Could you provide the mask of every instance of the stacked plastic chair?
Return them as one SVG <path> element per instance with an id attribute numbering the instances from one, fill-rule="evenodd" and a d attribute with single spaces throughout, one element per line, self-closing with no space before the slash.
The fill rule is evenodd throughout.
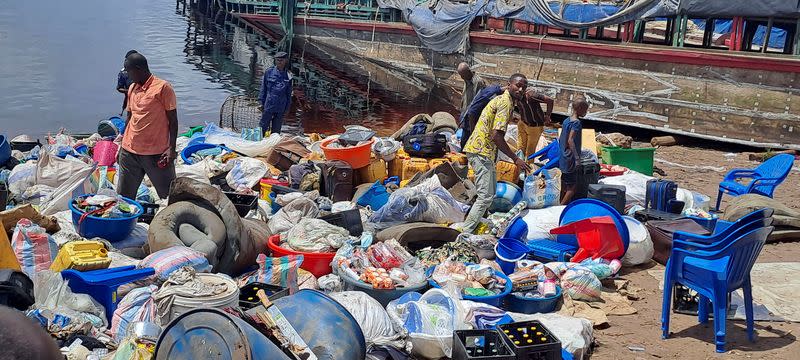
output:
<path id="1" fill-rule="evenodd" d="M 708 323 L 708 300 L 713 303 L 716 352 L 725 352 L 726 320 L 729 293 L 741 288 L 744 294 L 745 309 L 748 337 L 751 341 L 755 340 L 753 328 L 753 307 L 750 272 L 769 235 L 773 230 L 771 217 L 774 212 L 770 209 L 762 209 L 746 215 L 720 232 L 707 236 L 701 236 L 677 231 L 673 238 L 673 248 L 665 270 L 662 310 L 662 336 L 665 340 L 669 335 L 669 322 L 673 287 L 677 284 L 681 284 L 699 293 L 698 314 L 699 323 Z"/>

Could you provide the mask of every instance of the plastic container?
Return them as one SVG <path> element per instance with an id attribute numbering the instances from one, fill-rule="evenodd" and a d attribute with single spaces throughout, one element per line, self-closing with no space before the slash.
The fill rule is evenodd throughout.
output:
<path id="1" fill-rule="evenodd" d="M 540 298 L 528 298 L 512 293 L 505 298 L 505 304 L 504 309 L 511 312 L 527 314 L 544 313 L 549 313 L 555 311 L 562 294 L 562 290 L 560 286 L 556 285 L 556 294 L 552 296 Z"/>
<path id="2" fill-rule="evenodd" d="M 200 133 L 192 135 L 186 146 L 191 146 L 205 143 L 206 139 L 206 136 L 204 136 Z"/>
<path id="3" fill-rule="evenodd" d="M 606 216 L 611 216 L 617 226 L 621 238 L 626 252 L 629 245 L 630 237 L 626 224 L 619 212 L 609 205 L 599 200 L 591 199 L 578 199 L 566 206 L 560 216 L 559 223 L 562 226 L 577 221 L 593 217 Z M 578 245 L 575 235 L 558 235 L 556 241 L 577 247 Z"/>
<path id="4" fill-rule="evenodd" d="M 473 359 L 490 360 L 515 360 L 516 356 L 510 348 L 504 342 L 501 335 L 495 330 L 485 330 L 456 330 L 453 334 L 453 345 L 452 360 L 469 360 Z"/>
<path id="5" fill-rule="evenodd" d="M 115 164 L 117 156 L 118 145 L 113 142 L 109 140 L 102 140 L 97 142 L 93 150 L 93 160 L 98 163 L 99 166 L 110 166 Z"/>
<path id="6" fill-rule="evenodd" d="M 25 273 L 11 269 L 0 269 L 0 305 L 7 306 L 22 311 L 27 310 L 30 306 L 34 304 L 34 285 L 30 278 Z"/>
<path id="7" fill-rule="evenodd" d="M 167 323 L 173 319 L 177 318 L 183 314 L 199 307 L 223 309 L 228 308 L 234 308 L 238 307 L 239 301 L 239 288 L 234 280 L 227 276 L 221 274 L 199 273 L 198 275 L 202 282 L 216 286 L 225 285 L 227 289 L 223 292 L 216 295 L 196 297 L 187 297 L 176 294 L 168 311 L 163 314 L 161 318 L 163 323 Z"/>
<path id="8" fill-rule="evenodd" d="M 336 253 L 318 253 L 300 252 L 280 247 L 280 235 L 272 235 L 268 241 L 268 247 L 272 252 L 272 257 L 280 257 L 290 255 L 303 255 L 304 259 L 301 268 L 310 272 L 317 278 L 331 273 L 332 271 L 330 264 Z"/>
<path id="9" fill-rule="evenodd" d="M 80 271 L 87 271 L 107 268 L 111 264 L 111 260 L 108 256 L 108 251 L 102 243 L 97 241 L 71 241 L 62 246 L 52 264 L 50 270 L 55 272 L 59 272 L 66 269 L 72 269 Z"/>
<path id="10" fill-rule="evenodd" d="M 260 181 L 260 199 L 269 201 L 270 199 L 269 194 L 272 193 L 272 187 L 275 185 L 285 186 L 289 186 L 289 182 L 281 181 L 276 179 L 268 178 L 262 178 Z"/>
<path id="11" fill-rule="evenodd" d="M 468 164 L 468 160 L 465 154 L 452 152 L 445 155 L 446 160 L 447 159 L 454 164 L 466 165 Z"/>
<path id="12" fill-rule="evenodd" d="M 280 286 L 262 283 L 258 282 L 254 282 L 240 287 L 239 292 L 239 306 L 244 310 L 249 310 L 262 304 L 257 294 L 258 290 L 263 290 L 269 299 L 273 301 L 279 298 L 289 295 L 289 289 Z"/>
<path id="13" fill-rule="evenodd" d="M 337 226 L 347 229 L 352 236 L 361 236 L 363 231 L 363 225 L 360 212 L 358 209 L 352 209 L 334 213 L 320 217 L 320 219 Z"/>
<path id="14" fill-rule="evenodd" d="M 526 243 L 516 239 L 508 238 L 500 238 L 494 248 L 496 256 L 495 260 L 506 275 L 510 274 L 514 272 L 516 262 L 525 258 L 525 257 L 530 250 Z"/>
<path id="15" fill-rule="evenodd" d="M 359 184 L 368 183 L 372 183 L 378 181 L 382 181 L 388 177 L 388 172 L 386 162 L 380 159 L 372 159 L 369 165 L 360 169 L 356 169 L 356 174 Z"/>
<path id="16" fill-rule="evenodd" d="M 510 223 L 502 237 L 507 238 L 515 239 L 524 241 L 527 240 L 528 230 L 527 224 L 524 220 L 522 214 L 520 214 Z"/>
<path id="17" fill-rule="evenodd" d="M 578 250 L 575 246 L 561 243 L 554 241 L 541 239 L 539 240 L 533 240 L 527 243 L 531 251 L 528 258 L 542 262 L 551 262 L 555 261 L 564 262 L 569 261 Z"/>
<path id="18" fill-rule="evenodd" d="M 519 178 L 520 172 L 519 168 L 513 163 L 508 162 L 504 161 L 498 161 L 496 164 L 496 177 L 497 181 L 505 181 L 514 184 L 518 183 L 520 180 Z"/>
<path id="19" fill-rule="evenodd" d="M 624 167 L 623 166 L 624 170 L 615 171 L 611 170 L 612 166 L 613 165 L 607 164 L 601 164 L 601 167 L 599 175 L 607 177 L 619 176 L 624 174 L 624 173 L 628 171 L 628 169 Z"/>
<path id="20" fill-rule="evenodd" d="M 499 308 L 502 303 L 503 298 L 511 292 L 513 286 L 511 281 L 505 273 L 494 270 L 495 275 L 505 280 L 506 285 L 505 289 L 501 293 L 491 296 L 477 296 L 463 295 L 463 300 L 468 300 L 488 304 Z M 429 284 L 434 288 L 440 289 L 442 287 L 432 279 L 429 278 L 433 272 L 434 268 L 432 267 L 426 271 L 426 275 L 429 279 Z M 467 265 L 471 265 L 469 262 Z"/>
<path id="21" fill-rule="evenodd" d="M 418 158 L 404 159 L 402 163 L 401 180 L 410 180 L 415 174 L 427 171 L 429 168 L 428 162 L 426 159 Z"/>
<path id="22" fill-rule="evenodd" d="M 228 149 L 223 146 L 214 144 L 203 143 L 199 143 L 189 146 L 185 147 L 180 154 L 181 158 L 185 164 L 189 164 L 189 165 L 193 164 L 193 160 L 191 158 L 194 153 L 198 151 L 216 148 Z"/>
<path id="23" fill-rule="evenodd" d="M 449 161 L 449 160 L 445 158 L 435 158 L 433 159 L 429 159 L 428 161 L 428 165 L 430 169 L 432 169 L 444 163 L 450 162 Z"/>
<path id="24" fill-rule="evenodd" d="M 223 192 L 233 203 L 240 217 L 244 217 L 253 209 L 257 208 L 258 197 L 254 195 L 249 195 L 232 192 Z"/>
<path id="25" fill-rule="evenodd" d="M 270 200 L 269 200 L 271 212 L 274 216 L 277 212 L 283 207 L 277 203 L 276 199 L 277 195 L 273 192 L 269 194 Z"/>
<path id="26" fill-rule="evenodd" d="M 125 126 L 125 120 L 118 116 L 113 116 L 106 120 L 102 120 L 98 123 L 97 132 L 101 137 L 106 138 L 115 138 L 116 136 L 124 134 Z"/>
<path id="27" fill-rule="evenodd" d="M 392 160 L 387 162 L 387 175 L 390 177 L 402 177 L 403 163 L 405 159 L 397 157 Z"/>
<path id="28" fill-rule="evenodd" d="M 4 164 L 10 159 L 11 155 L 11 146 L 7 139 L 5 135 L 0 135 L 0 165 Z"/>
<path id="29" fill-rule="evenodd" d="M 399 298 L 407 293 L 412 292 L 424 293 L 427 289 L 429 285 L 428 282 L 424 282 L 416 286 L 410 287 L 398 287 L 394 289 L 375 289 L 369 284 L 359 281 L 354 280 L 345 276 L 340 277 L 344 283 L 344 291 L 360 291 L 365 293 L 380 303 L 384 308 L 392 301 Z"/>
<path id="30" fill-rule="evenodd" d="M 513 183 L 505 181 L 498 181 L 496 187 L 496 193 L 489 211 L 494 212 L 507 212 L 522 199 L 522 191 L 518 186 Z"/>
<path id="31" fill-rule="evenodd" d="M 390 195 L 387 190 L 386 187 L 379 182 L 375 182 L 366 192 L 357 199 L 357 204 L 364 207 L 369 206 L 373 211 L 377 211 L 381 208 L 388 202 Z"/>
<path id="32" fill-rule="evenodd" d="M 158 340 L 153 358 L 157 360 L 183 360 L 206 359 L 227 360 L 249 360 L 264 359 L 291 360 L 287 355 L 266 337 L 243 320 L 216 309 L 201 308 L 186 312 L 167 325 Z"/>
<path id="33" fill-rule="evenodd" d="M 602 147 L 602 159 L 605 164 L 618 165 L 624 166 L 632 170 L 648 176 L 652 176 L 653 170 L 653 163 L 655 148 L 634 148 L 628 149 L 617 147 Z"/>
<path id="34" fill-rule="evenodd" d="M 147 223 L 145 224 L 150 224 L 154 218 L 160 206 L 158 204 L 150 203 L 139 203 L 143 206 L 143 211 L 142 215 L 138 218 L 138 222 Z"/>
<path id="35" fill-rule="evenodd" d="M 79 196 L 70 201 L 69 208 L 72 214 L 72 218 L 73 224 L 79 235 L 85 238 L 89 239 L 97 237 L 107 240 L 113 243 L 125 240 L 131 233 L 136 225 L 138 217 L 142 215 L 144 209 L 139 203 L 128 198 L 122 198 L 137 209 L 135 213 L 127 217 L 115 218 L 104 218 L 91 215 L 85 217 L 81 223 L 80 218 L 85 213 L 75 207 L 75 200 L 92 196 L 93 194 Z"/>
<path id="36" fill-rule="evenodd" d="M 621 214 L 625 214 L 626 198 L 626 187 L 621 185 L 592 184 L 588 184 L 588 197 L 602 201 L 610 205 Z"/>
<path id="37" fill-rule="evenodd" d="M 369 165 L 372 146 L 375 140 L 374 138 L 361 145 L 343 148 L 338 148 L 330 147 L 331 143 L 338 139 L 330 139 L 324 140 L 321 144 L 321 148 L 327 160 L 341 160 L 346 162 L 354 169 L 362 168 Z"/>
<path id="38" fill-rule="evenodd" d="M 17 150 L 23 152 L 29 152 L 37 146 L 43 146 L 39 140 L 34 141 L 25 135 L 21 135 L 16 137 L 10 141 L 11 150 Z M 23 138 L 26 140 L 17 140 Z"/>
<path id="39" fill-rule="evenodd" d="M 536 320 L 499 325 L 499 330 L 505 342 L 512 350 L 517 355 L 517 359 L 556 360 L 562 360 L 562 351 L 560 341 L 539 321 L 534 321 Z M 528 337 L 523 337 L 526 333 Z"/>

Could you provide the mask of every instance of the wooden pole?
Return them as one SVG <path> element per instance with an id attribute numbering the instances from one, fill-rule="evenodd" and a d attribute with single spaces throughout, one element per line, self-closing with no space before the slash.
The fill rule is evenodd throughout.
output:
<path id="1" fill-rule="evenodd" d="M 774 18 L 769 16 L 768 20 L 765 36 L 762 44 L 761 53 L 766 53 L 767 47 L 768 49 L 770 37 L 773 26 Z"/>

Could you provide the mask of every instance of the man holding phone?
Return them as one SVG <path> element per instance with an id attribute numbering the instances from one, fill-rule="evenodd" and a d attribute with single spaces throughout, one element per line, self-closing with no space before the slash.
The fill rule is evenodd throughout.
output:
<path id="1" fill-rule="evenodd" d="M 151 74 L 145 56 L 135 52 L 126 58 L 124 67 L 132 83 L 128 91 L 127 120 L 121 146 L 118 155 L 118 168 L 119 180 L 116 191 L 122 196 L 135 199 L 139 187 L 145 175 L 149 177 L 160 198 L 165 199 L 169 194 L 170 185 L 175 177 L 176 144 L 178 125 L 175 94 L 171 84 Z"/>

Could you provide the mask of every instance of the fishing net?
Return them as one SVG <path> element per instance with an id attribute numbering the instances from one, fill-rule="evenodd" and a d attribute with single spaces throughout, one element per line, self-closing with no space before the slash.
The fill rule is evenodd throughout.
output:
<path id="1" fill-rule="evenodd" d="M 220 119 L 219 126 L 225 128 L 231 128 L 238 131 L 244 128 L 258 128 L 262 113 L 259 108 L 259 102 L 257 98 L 240 95 L 230 95 L 224 102 L 220 110 Z"/>

